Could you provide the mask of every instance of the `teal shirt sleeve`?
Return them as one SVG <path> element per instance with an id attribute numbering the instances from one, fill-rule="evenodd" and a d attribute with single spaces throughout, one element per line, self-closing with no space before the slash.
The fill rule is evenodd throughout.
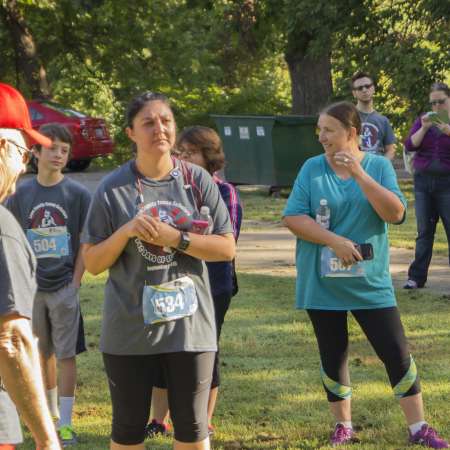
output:
<path id="1" fill-rule="evenodd" d="M 407 202 L 405 196 L 401 191 L 399 187 L 397 177 L 394 169 L 391 162 L 385 158 L 382 161 L 383 166 L 382 167 L 381 185 L 396 195 L 401 201 L 405 208 L 405 212 L 401 221 L 394 224 L 398 225 L 401 224 L 405 221 L 406 215 Z"/>
<path id="2" fill-rule="evenodd" d="M 283 216 L 312 215 L 311 211 L 310 190 L 310 161 L 308 160 L 301 168 L 294 183 L 293 189 L 290 194 L 283 212 Z"/>

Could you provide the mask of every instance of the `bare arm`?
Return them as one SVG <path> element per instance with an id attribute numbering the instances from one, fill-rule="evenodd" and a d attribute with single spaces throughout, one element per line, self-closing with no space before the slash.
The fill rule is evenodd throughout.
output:
<path id="1" fill-rule="evenodd" d="M 38 351 L 31 330 L 29 320 L 16 314 L 0 317 L 0 375 L 9 394 L 26 424 L 32 433 L 38 448 L 42 450 L 60 450 L 60 446 L 46 401 L 39 362 Z"/>
<path id="2" fill-rule="evenodd" d="M 389 144 L 384 146 L 384 153 L 385 157 L 389 159 L 389 160 L 393 160 L 395 155 L 395 144 Z"/>
<path id="3" fill-rule="evenodd" d="M 400 223 L 403 219 L 405 212 L 405 207 L 398 197 L 395 194 L 379 184 L 364 171 L 356 176 L 355 179 L 366 196 L 369 202 L 381 219 L 382 219 L 386 222 L 393 223 Z"/>
<path id="4" fill-rule="evenodd" d="M 115 263 L 127 244 L 129 239 L 136 237 L 144 241 L 155 245 L 177 248 L 181 238 L 180 231 L 156 218 L 145 215 L 138 215 L 111 235 L 110 237 L 98 244 L 86 244 L 83 250 L 84 262 L 87 270 L 93 274 L 98 274 L 109 268 Z M 235 255 L 235 242 L 232 234 L 218 235 L 200 235 L 189 233 L 191 243 L 185 253 L 191 256 L 208 261 L 231 261 Z"/>
<path id="5" fill-rule="evenodd" d="M 421 144 L 425 135 L 433 124 L 432 124 L 431 120 L 426 117 L 427 116 L 422 116 L 421 119 L 421 126 L 415 133 L 411 135 L 410 139 L 413 146 L 417 148 L 420 147 Z"/>
<path id="6" fill-rule="evenodd" d="M 81 282 L 85 269 L 82 253 L 85 244 L 81 244 L 78 252 L 76 257 L 73 275 L 72 279 L 72 283 L 75 287 L 79 288 L 81 284 Z"/>
<path id="7" fill-rule="evenodd" d="M 352 264 L 357 260 L 362 260 L 362 257 L 356 249 L 352 241 L 323 228 L 308 215 L 301 215 L 297 216 L 287 216 L 283 217 L 283 223 L 294 235 L 304 240 L 314 243 L 330 247 L 343 262 L 348 265 Z"/>
<path id="8" fill-rule="evenodd" d="M 400 223 L 404 217 L 405 207 L 396 194 L 390 191 L 378 183 L 369 175 L 365 171 L 362 167 L 358 158 L 350 153 L 344 152 L 335 153 L 335 158 L 336 164 L 345 168 L 348 172 L 356 181 L 372 206 L 382 220 L 391 223 Z"/>
<path id="9" fill-rule="evenodd" d="M 191 242 L 188 248 L 184 253 L 202 260 L 210 262 L 221 261 L 232 261 L 235 256 L 235 240 L 232 233 L 221 235 L 200 235 L 193 233 L 188 233 L 190 238 Z M 175 247 L 181 239 L 178 237 Z"/>

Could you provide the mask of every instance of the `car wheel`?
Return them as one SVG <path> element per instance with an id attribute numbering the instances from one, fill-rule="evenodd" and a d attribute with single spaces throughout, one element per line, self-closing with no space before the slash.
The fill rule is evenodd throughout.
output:
<path id="1" fill-rule="evenodd" d="M 82 171 L 88 168 L 91 162 L 91 160 L 72 160 L 68 162 L 67 167 L 72 171 L 77 172 Z"/>

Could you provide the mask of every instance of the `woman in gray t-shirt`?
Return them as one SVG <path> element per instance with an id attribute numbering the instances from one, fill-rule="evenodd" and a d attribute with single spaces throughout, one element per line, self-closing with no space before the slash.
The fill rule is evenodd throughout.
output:
<path id="1" fill-rule="evenodd" d="M 167 98 L 160 94 L 146 93 L 135 98 L 128 107 L 126 132 L 136 149 L 136 158 L 122 165 L 103 180 L 95 193 L 87 219 L 83 239 L 87 246 L 84 255 L 86 269 L 95 275 L 109 269 L 105 292 L 105 301 L 100 345 L 110 386 L 113 414 L 111 450 L 130 446 L 144 449 L 145 428 L 150 410 L 152 382 L 160 366 L 168 379 L 169 403 L 175 432 L 174 449 L 208 449 L 207 404 L 216 344 L 214 312 L 205 261 L 233 260 L 235 245 L 229 216 L 216 185 L 208 173 L 200 167 L 174 159 L 170 154 L 176 138 L 176 124 Z M 208 206 L 214 224 L 212 234 L 198 234 L 191 231 L 203 229 L 199 214 L 200 206 Z"/>

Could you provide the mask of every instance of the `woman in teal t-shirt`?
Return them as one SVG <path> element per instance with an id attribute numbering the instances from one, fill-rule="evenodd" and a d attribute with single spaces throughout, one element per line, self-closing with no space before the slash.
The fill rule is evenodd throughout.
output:
<path id="1" fill-rule="evenodd" d="M 297 237 L 297 307 L 307 310 L 317 338 L 321 360 L 321 375 L 331 410 L 337 422 L 331 438 L 332 446 L 344 445 L 354 439 L 351 417 L 351 389 L 349 380 L 347 354 L 348 348 L 347 312 L 352 313 L 385 366 L 394 392 L 400 403 L 409 426 L 410 442 L 433 448 L 448 448 L 448 444 L 424 420 L 422 399 L 416 366 L 409 352 L 395 297 L 389 272 L 389 247 L 387 235 L 387 223 L 402 223 L 405 213 L 405 200 L 398 186 L 395 173 L 390 162 L 383 157 L 362 152 L 358 146 L 361 124 L 357 109 L 351 103 L 341 102 L 330 106 L 321 113 L 318 121 L 319 139 L 326 154 L 309 159 L 300 171 L 284 211 L 284 223 Z M 357 244 L 370 244 L 373 250 L 371 259 L 364 260 Z M 322 203 L 322 221 L 316 215 Z"/>

